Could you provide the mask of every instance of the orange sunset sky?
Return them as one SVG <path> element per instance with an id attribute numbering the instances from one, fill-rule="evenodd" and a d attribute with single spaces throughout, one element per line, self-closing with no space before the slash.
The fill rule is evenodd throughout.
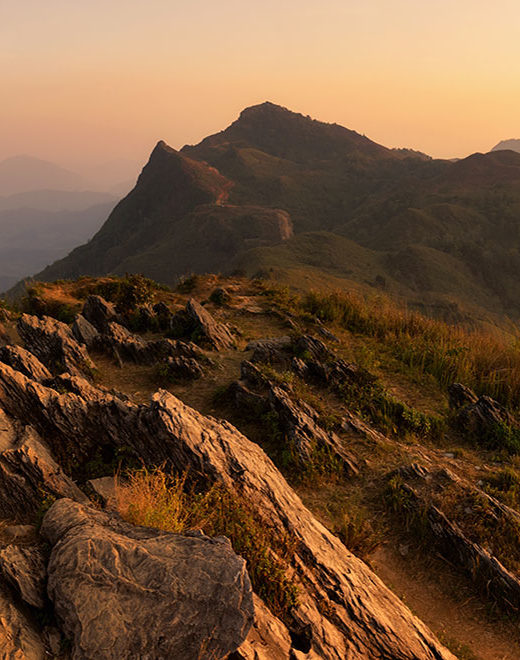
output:
<path id="1" fill-rule="evenodd" d="M 70 165 L 122 157 L 143 162 L 158 138 L 177 148 L 226 127 L 245 106 L 268 100 L 325 121 L 340 123 L 388 146 L 408 146 L 438 157 L 464 156 L 475 151 L 486 151 L 501 139 L 520 136 L 520 2 L 514 0 L 367 0 L 356 2 L 345 0 L 193 0 L 181 2 L 174 0 L 0 0 L 0 60 L 2 87 L 0 110 L 0 159 L 23 153 Z"/>

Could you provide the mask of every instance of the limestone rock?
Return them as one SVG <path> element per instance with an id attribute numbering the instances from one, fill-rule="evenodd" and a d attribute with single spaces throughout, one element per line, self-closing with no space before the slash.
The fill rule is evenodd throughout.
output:
<path id="1" fill-rule="evenodd" d="M 448 389 L 450 408 L 457 409 L 469 404 L 475 404 L 478 400 L 477 395 L 468 387 L 460 383 L 453 383 Z"/>
<path id="2" fill-rule="evenodd" d="M 72 332 L 77 341 L 81 344 L 84 344 L 88 349 L 94 346 L 99 335 L 98 330 L 82 315 L 78 313 L 71 327 Z"/>
<path id="3" fill-rule="evenodd" d="M 95 366 L 84 347 L 77 342 L 69 326 L 53 318 L 45 316 L 41 318 L 24 314 L 18 319 L 17 329 L 24 342 L 34 355 L 52 371 L 56 372 L 67 371 L 72 374 L 90 375 L 91 371 Z"/>
<path id="4" fill-rule="evenodd" d="M 21 596 L 26 603 L 40 609 L 44 607 L 45 597 L 46 563 L 46 558 L 40 546 L 23 546 L 9 545 L 0 550 L 0 577 Z"/>
<path id="5" fill-rule="evenodd" d="M 190 299 L 187 304 L 185 310 L 178 312 L 172 320 L 172 324 L 180 336 L 191 336 L 196 343 L 214 350 L 219 350 L 232 347 L 234 345 L 234 341 L 230 331 L 225 325 L 216 321 L 211 314 L 194 299 Z"/>
<path id="6" fill-rule="evenodd" d="M 32 353 L 19 346 L 14 345 L 11 345 L 0 348 L 0 361 L 10 366 L 17 371 L 22 373 L 33 380 L 40 382 L 52 378 L 52 374 Z"/>
<path id="7" fill-rule="evenodd" d="M 110 322 L 118 322 L 119 318 L 114 305 L 97 295 L 89 295 L 84 304 L 82 311 L 82 316 L 88 321 L 100 332 L 104 332 Z"/>
<path id="8" fill-rule="evenodd" d="M 291 632 L 294 650 L 313 653 L 323 660 L 365 659 L 371 657 L 384 657 L 399 660 L 453 660 L 453 656 L 438 641 L 423 623 L 417 619 L 363 562 L 356 557 L 308 511 L 277 469 L 259 446 L 251 442 L 229 423 L 206 417 L 187 406 L 168 392 L 160 391 L 154 395 L 149 406 L 138 406 L 92 388 L 85 388 L 84 396 L 70 393 L 62 394 L 27 379 L 4 365 L 0 365 L 0 403 L 17 409 L 31 421 L 53 447 L 63 447 L 69 454 L 95 446 L 111 447 L 128 447 L 148 465 L 164 463 L 182 473 L 186 470 L 236 490 L 253 505 L 268 525 L 294 540 L 295 548 L 292 565 L 300 579 L 299 604 L 292 612 Z M 320 612 L 317 604 L 324 601 L 331 606 Z"/>
<path id="9" fill-rule="evenodd" d="M 272 409 L 277 414 L 280 425 L 288 437 L 290 444 L 293 448 L 302 467 L 312 464 L 317 458 L 319 453 L 324 451 L 332 458 L 339 459 L 347 473 L 356 475 L 358 471 L 355 457 L 345 449 L 340 438 L 333 432 L 327 432 L 317 424 L 318 414 L 309 406 L 302 402 L 295 403 L 280 387 L 272 386 L 269 395 L 269 399 Z"/>
<path id="10" fill-rule="evenodd" d="M 0 646 L 1 658 L 7 660 L 44 660 L 46 652 L 34 623 L 14 603 L 6 592 L 0 589 Z"/>
<path id="11" fill-rule="evenodd" d="M 203 377 L 204 371 L 199 362 L 193 358 L 187 357 L 169 357 L 164 364 L 164 375 L 171 380 L 194 380 Z"/>
<path id="12" fill-rule="evenodd" d="M 270 612 L 261 599 L 254 595 L 254 608 L 255 612 L 254 623 L 244 643 L 227 660 L 288 660 L 291 656 L 292 641 L 287 628 L 281 621 Z"/>
<path id="13" fill-rule="evenodd" d="M 187 660 L 205 657 L 219 659 L 236 650 L 246 638 L 253 621 L 253 601 L 251 587 L 244 560 L 235 555 L 227 539 L 171 534 L 127 524 L 116 517 L 61 499 L 53 505 L 44 518 L 41 533 L 52 546 L 48 570 L 48 593 L 64 632 L 73 642 L 73 660 L 137 658 L 182 658 Z"/>
<path id="14" fill-rule="evenodd" d="M 250 361 L 254 363 L 273 364 L 286 363 L 290 358 L 290 351 L 292 344 L 291 336 L 281 336 L 279 337 L 269 338 L 257 340 L 248 343 L 245 350 L 253 350 L 253 354 Z"/>
<path id="15" fill-rule="evenodd" d="M 0 518 L 10 518 L 33 519 L 41 505 L 42 500 L 45 494 L 56 497 L 66 496 L 75 498 L 79 501 L 85 501 L 86 497 L 65 474 L 61 468 L 54 460 L 33 429 L 26 427 L 20 431 L 15 429 L 3 411 L 0 408 Z"/>

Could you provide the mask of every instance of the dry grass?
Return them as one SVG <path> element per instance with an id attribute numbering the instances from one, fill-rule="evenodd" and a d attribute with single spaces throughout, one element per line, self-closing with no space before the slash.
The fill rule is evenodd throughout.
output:
<path id="1" fill-rule="evenodd" d="M 382 297 L 372 301 L 361 298 L 355 294 L 339 293 L 325 294 L 310 291 L 297 303 L 304 312 L 321 321 L 337 324 L 354 333 L 372 337 L 392 346 L 392 352 L 401 362 L 417 372 L 432 375 L 443 386 L 459 381 L 473 388 L 478 394 L 487 394 L 505 404 L 516 408 L 520 408 L 520 351 L 518 337 L 490 333 L 447 324 L 409 311 Z"/>
<path id="2" fill-rule="evenodd" d="M 291 609 L 297 602 L 297 588 L 291 577 L 290 562 L 294 549 L 284 534 L 268 528 L 250 503 L 236 493 L 232 493 L 220 484 L 216 484 L 204 492 L 197 492 L 187 487 L 186 475 L 171 475 L 158 468 L 153 470 L 143 468 L 129 473 L 124 480 L 116 479 L 116 501 L 121 517 L 133 524 L 154 527 L 168 532 L 181 533 L 191 529 L 201 529 L 209 536 L 225 535 L 229 538 L 236 553 L 245 559 L 254 590 L 263 599 L 274 614 L 282 618 L 288 617 Z"/>

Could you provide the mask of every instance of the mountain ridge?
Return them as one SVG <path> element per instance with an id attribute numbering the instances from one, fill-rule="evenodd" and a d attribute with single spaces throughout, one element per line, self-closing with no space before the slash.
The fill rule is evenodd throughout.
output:
<path id="1" fill-rule="evenodd" d="M 460 310 L 459 318 L 488 318 L 520 317 L 520 287 L 516 273 L 520 271 L 518 216 L 520 212 L 520 155 L 509 150 L 473 155 L 459 161 L 435 160 L 413 152 L 387 148 L 354 131 L 335 124 L 326 124 L 268 102 L 247 108 L 227 128 L 177 152 L 162 141 L 156 145 L 133 190 L 116 207 L 102 228 L 89 242 L 35 276 L 48 279 L 140 271 L 168 284 L 190 272 L 245 270 L 250 275 L 260 272 L 274 278 L 307 281 L 305 273 L 313 259 L 309 237 L 321 235 L 319 250 L 324 260 L 319 279 L 327 278 L 327 255 L 334 253 L 335 272 L 329 283 L 346 287 L 360 286 L 367 291 L 384 287 L 388 294 L 402 297 L 413 306 L 426 304 L 435 309 L 445 308 L 452 319 L 454 306 Z M 362 253 L 354 245 L 377 252 L 377 260 L 358 260 L 359 268 L 349 269 L 349 260 Z M 343 256 L 332 246 L 345 237 Z M 411 278 L 403 264 L 414 270 Z M 292 227 L 288 233 L 281 225 Z"/>

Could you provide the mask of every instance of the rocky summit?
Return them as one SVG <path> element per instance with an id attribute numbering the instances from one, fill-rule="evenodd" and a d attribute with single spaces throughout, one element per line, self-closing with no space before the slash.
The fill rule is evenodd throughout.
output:
<path id="1" fill-rule="evenodd" d="M 473 643 L 471 628 L 477 623 L 496 648 L 520 649 L 513 635 L 520 598 L 520 506 L 516 494 L 520 427 L 514 357 L 496 336 L 462 335 L 452 327 L 394 307 L 331 294 L 303 294 L 244 277 L 194 276 L 173 290 L 138 275 L 43 284 L 16 309 L 3 309 L 5 344 L 0 350 L 0 651 L 1 658 L 239 660 L 367 659 L 430 660 L 494 656 Z M 498 360 L 508 369 L 508 388 L 489 378 Z M 442 337 L 450 363 L 425 359 Z M 451 618 L 459 607 L 469 625 Z M 485 355 L 495 356 L 486 367 Z"/>

